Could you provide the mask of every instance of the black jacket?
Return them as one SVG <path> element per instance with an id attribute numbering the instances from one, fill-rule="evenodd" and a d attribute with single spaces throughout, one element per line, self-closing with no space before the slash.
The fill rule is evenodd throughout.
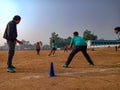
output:
<path id="1" fill-rule="evenodd" d="M 15 41 L 17 37 L 17 32 L 16 23 L 14 21 L 10 21 L 7 25 L 4 33 L 3 38 L 7 40 Z"/>

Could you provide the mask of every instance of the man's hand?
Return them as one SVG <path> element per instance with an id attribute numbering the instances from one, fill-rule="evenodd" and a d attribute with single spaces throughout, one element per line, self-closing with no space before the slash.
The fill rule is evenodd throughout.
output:
<path id="1" fill-rule="evenodd" d="M 19 40 L 16 39 L 16 42 L 20 44 L 23 44 L 23 42 Z"/>

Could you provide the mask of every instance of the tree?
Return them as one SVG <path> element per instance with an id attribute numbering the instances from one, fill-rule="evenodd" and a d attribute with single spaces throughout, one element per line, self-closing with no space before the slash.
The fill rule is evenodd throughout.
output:
<path id="1" fill-rule="evenodd" d="M 57 47 L 62 48 L 66 45 L 68 45 L 71 39 L 71 37 L 65 38 L 58 37 L 60 36 L 54 32 L 51 34 L 50 41 L 50 46 L 52 42 L 52 40 L 55 40 L 55 42 L 57 46 Z"/>
<path id="2" fill-rule="evenodd" d="M 24 50 L 25 49 L 30 50 L 34 49 L 34 45 L 32 45 L 29 41 L 23 40 L 22 39 L 23 44 L 19 45 L 21 47 L 19 48 Z"/>
<path id="3" fill-rule="evenodd" d="M 39 41 L 41 47 L 43 45 L 42 41 Z"/>
<path id="4" fill-rule="evenodd" d="M 83 34 L 83 38 L 86 40 L 97 40 L 98 36 L 97 38 L 97 35 L 91 34 L 91 31 L 85 30 Z"/>

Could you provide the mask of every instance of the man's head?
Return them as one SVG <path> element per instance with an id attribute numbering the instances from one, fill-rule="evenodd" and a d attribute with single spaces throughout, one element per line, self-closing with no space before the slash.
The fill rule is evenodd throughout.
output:
<path id="1" fill-rule="evenodd" d="M 78 36 L 78 32 L 74 32 L 73 34 L 74 36 Z"/>
<path id="2" fill-rule="evenodd" d="M 21 19 L 22 18 L 18 15 L 15 15 L 13 18 L 13 22 L 14 20 L 16 24 L 20 24 L 19 23 Z"/>
<path id="3" fill-rule="evenodd" d="M 39 44 L 39 42 L 36 43 Z"/>
<path id="4" fill-rule="evenodd" d="M 120 32 L 120 27 L 115 27 L 117 28 L 114 28 L 115 33 L 118 34 L 116 33 Z"/>

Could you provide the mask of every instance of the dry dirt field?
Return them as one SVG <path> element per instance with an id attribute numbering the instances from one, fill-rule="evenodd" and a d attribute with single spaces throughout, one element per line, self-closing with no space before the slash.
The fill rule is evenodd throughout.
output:
<path id="1" fill-rule="evenodd" d="M 88 52 L 95 64 L 95 66 L 92 66 L 87 63 L 81 52 L 76 55 L 70 65 L 69 68 L 63 68 L 62 66 L 66 60 L 70 52 L 70 50 L 68 53 L 61 50 L 56 51 L 56 52 L 55 56 L 48 56 L 49 51 L 45 50 L 41 50 L 40 55 L 37 55 L 35 51 L 16 51 L 13 61 L 13 63 L 16 67 L 16 72 L 14 73 L 9 73 L 6 71 L 6 67 L 7 51 L 0 51 L 0 90 L 120 90 L 120 50 L 116 53 L 114 49 L 115 48 L 108 48 L 106 49 L 97 49 L 94 51 L 88 50 Z M 53 77 L 48 77 L 50 69 L 50 63 L 53 62 L 55 76 Z"/>

